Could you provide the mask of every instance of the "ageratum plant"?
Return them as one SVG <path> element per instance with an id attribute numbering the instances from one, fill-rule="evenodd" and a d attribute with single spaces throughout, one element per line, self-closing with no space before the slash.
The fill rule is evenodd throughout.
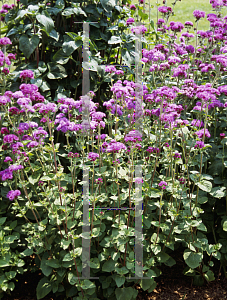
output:
<path id="1" fill-rule="evenodd" d="M 134 286 L 138 284 L 150 293 L 156 286 L 155 278 L 161 274 L 160 267 L 162 263 L 170 267 L 176 263 L 170 255 L 180 247 L 184 249 L 183 257 L 187 266 L 183 274 L 193 277 L 193 282 L 198 285 L 214 280 L 213 266 L 218 265 L 222 267 L 225 275 L 227 218 L 226 199 L 226 91 L 225 20 L 219 12 L 224 3 L 212 2 L 217 11 L 215 15 L 209 15 L 212 30 L 204 33 L 196 29 L 197 46 L 189 45 L 191 23 L 187 22 L 180 44 L 176 44 L 176 34 L 184 29 L 184 24 L 170 21 L 169 26 L 160 28 L 160 24 L 167 24 L 170 9 L 158 7 L 164 22 L 159 21 L 160 41 L 166 37 L 166 30 L 170 30 L 169 43 L 157 44 L 151 51 L 144 43 L 142 55 L 145 84 L 141 85 L 127 77 L 127 73 L 112 66 L 105 67 L 105 75 L 109 77 L 111 94 L 102 106 L 96 100 L 96 95 L 93 91 L 77 99 L 61 96 L 55 101 L 50 101 L 40 94 L 38 86 L 28 82 L 34 75 L 28 69 L 17 75 L 27 82 L 21 83 L 18 91 L 6 91 L 0 98 L 2 112 L 1 119 L 1 201 L 1 231 L 4 236 L 1 241 L 4 251 L 0 259 L 2 290 L 9 291 L 14 288 L 12 279 L 29 267 L 28 263 L 22 268 L 31 255 L 35 255 L 35 266 L 32 270 L 41 269 L 43 276 L 37 287 L 37 298 L 41 299 L 52 291 L 57 295 L 75 299 L 136 299 L 138 292 Z M 90 261 L 91 277 L 99 277 L 99 280 L 79 279 L 82 275 L 82 241 L 83 211 L 82 202 L 83 166 L 89 167 L 91 216 L 90 247 Z M 108 208 L 136 207 L 137 184 L 142 184 L 143 198 L 143 276 L 150 279 L 127 279 L 134 276 L 135 270 L 134 245 L 135 241 L 134 210 L 104 210 Z M 91 135 L 83 136 L 83 108 L 89 111 Z M 134 26 L 131 19 L 129 26 L 134 37 L 141 33 L 146 37 L 150 30 L 144 26 Z M 141 177 L 135 177 L 135 165 L 141 165 L 143 172 Z M 204 12 L 193 12 L 197 21 L 204 16 Z M 138 89 L 141 89 L 140 110 L 138 110 Z M 142 132 L 134 128 L 142 122 Z M 200 35 L 206 35 L 208 40 L 200 39 Z M 89 106 L 85 107 L 88 99 Z"/>

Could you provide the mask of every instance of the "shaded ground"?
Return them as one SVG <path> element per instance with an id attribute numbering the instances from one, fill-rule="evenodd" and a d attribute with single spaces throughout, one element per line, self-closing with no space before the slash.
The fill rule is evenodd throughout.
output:
<path id="1" fill-rule="evenodd" d="M 162 274 L 159 278 L 156 278 L 157 286 L 155 290 L 151 293 L 144 292 L 137 284 L 136 288 L 139 292 L 136 300 L 222 300 L 227 299 L 227 279 L 224 278 L 223 273 L 218 275 L 219 269 L 215 270 L 215 278 L 220 278 L 201 287 L 197 287 L 192 285 L 191 277 L 187 277 L 181 274 L 185 266 L 182 257 L 183 256 L 178 254 L 175 258 L 177 264 L 171 268 L 165 266 L 161 266 Z M 1 299 L 6 300 L 37 300 L 36 295 L 36 287 L 39 281 L 42 276 L 41 273 L 29 273 L 29 272 L 17 278 L 20 279 L 15 284 L 15 290 L 11 294 L 11 296 L 6 295 Z M 53 294 L 49 294 L 42 300 L 64 300 L 63 296 L 56 298 Z"/>

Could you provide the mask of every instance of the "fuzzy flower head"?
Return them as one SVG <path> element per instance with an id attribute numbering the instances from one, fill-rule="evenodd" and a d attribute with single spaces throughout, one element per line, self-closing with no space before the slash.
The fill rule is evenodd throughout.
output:
<path id="1" fill-rule="evenodd" d="M 195 148 L 200 148 L 201 149 L 205 147 L 205 145 L 203 141 L 197 141 L 194 147 Z"/>
<path id="2" fill-rule="evenodd" d="M 8 192 L 7 197 L 10 201 L 12 201 L 17 198 L 17 197 L 21 195 L 21 192 L 18 190 L 12 190 Z"/>
<path id="3" fill-rule="evenodd" d="M 33 71 L 29 70 L 23 70 L 20 74 L 20 78 L 22 78 L 22 80 L 30 79 L 34 79 L 34 75 Z"/>
<path id="4" fill-rule="evenodd" d="M 128 26 L 134 23 L 135 22 L 134 18 L 131 17 L 126 20 L 126 25 Z"/>
<path id="5" fill-rule="evenodd" d="M 138 25 L 140 26 L 133 27 L 131 30 L 132 32 L 139 35 L 140 34 L 145 34 L 143 33 L 147 32 L 147 28 L 143 25 Z"/>
<path id="6" fill-rule="evenodd" d="M 166 189 L 167 184 L 168 186 L 167 182 L 163 181 L 161 181 L 158 185 L 162 190 Z"/>
<path id="7" fill-rule="evenodd" d="M 98 158 L 99 158 L 99 154 L 92 152 L 91 151 L 88 155 L 88 159 L 94 161 Z"/>
<path id="8" fill-rule="evenodd" d="M 193 16 L 198 20 L 202 18 L 205 18 L 205 12 L 204 11 L 196 10 L 193 12 Z"/>
<path id="9" fill-rule="evenodd" d="M 12 44 L 11 40 L 9 38 L 5 37 L 1 38 L 0 39 L 0 45 L 8 45 Z"/>
<path id="10" fill-rule="evenodd" d="M 97 178 L 99 179 L 95 179 L 95 184 L 102 184 L 103 183 L 103 179 L 101 178 Z"/>
<path id="11" fill-rule="evenodd" d="M 205 132 L 204 131 L 204 129 L 202 129 L 194 133 L 199 137 L 197 138 L 202 139 L 204 135 L 204 132 L 205 133 L 205 137 L 206 137 L 210 138 L 211 136 L 211 135 L 208 130 L 209 129 L 205 129 Z"/>
<path id="12" fill-rule="evenodd" d="M 220 136 L 221 140 L 224 139 L 225 135 L 225 133 L 220 133 Z"/>

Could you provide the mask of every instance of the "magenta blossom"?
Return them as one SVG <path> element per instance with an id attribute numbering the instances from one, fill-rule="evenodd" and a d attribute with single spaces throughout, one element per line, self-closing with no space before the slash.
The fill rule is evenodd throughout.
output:
<path id="1" fill-rule="evenodd" d="M 196 10 L 193 12 L 193 16 L 198 20 L 201 18 L 205 18 L 205 12 L 204 11 Z"/>
<path id="2" fill-rule="evenodd" d="M 20 79 L 21 77 L 23 81 L 24 80 L 31 78 L 29 79 L 34 79 L 34 75 L 33 71 L 29 70 L 23 70 L 20 74 Z"/>
<path id="3" fill-rule="evenodd" d="M 158 185 L 160 188 L 164 190 L 165 189 L 166 189 L 167 184 L 168 186 L 167 182 L 163 181 L 161 181 Z"/>
<path id="4" fill-rule="evenodd" d="M 88 159 L 93 160 L 91 161 L 95 161 L 98 157 L 99 159 L 99 154 L 92 152 L 91 151 L 88 155 Z"/>
<path id="5" fill-rule="evenodd" d="M 17 198 L 17 197 L 21 195 L 21 192 L 18 190 L 12 190 L 8 192 L 7 197 L 10 201 L 12 201 Z"/>

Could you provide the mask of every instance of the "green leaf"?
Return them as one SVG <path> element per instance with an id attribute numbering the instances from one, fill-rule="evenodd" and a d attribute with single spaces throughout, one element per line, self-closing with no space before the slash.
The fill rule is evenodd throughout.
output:
<path id="1" fill-rule="evenodd" d="M 46 260 L 46 265 L 51 267 L 54 268 L 59 268 L 60 266 L 58 259 L 49 259 L 51 260 Z"/>
<path id="2" fill-rule="evenodd" d="M 122 41 L 120 37 L 118 36 L 111 36 L 111 38 L 108 42 L 108 44 L 118 44 L 122 43 Z"/>
<path id="3" fill-rule="evenodd" d="M 100 0 L 101 5 L 103 6 L 104 10 L 108 12 L 112 11 L 112 10 L 116 4 L 116 1 L 114 0 Z"/>
<path id="4" fill-rule="evenodd" d="M 122 286 L 125 282 L 125 276 L 119 275 L 117 273 L 114 279 L 117 285 L 117 287 L 118 287 Z"/>
<path id="5" fill-rule="evenodd" d="M 145 13 L 144 13 L 140 10 L 138 10 L 138 14 L 141 18 L 143 20 L 147 20 L 148 19 L 148 15 Z"/>
<path id="6" fill-rule="evenodd" d="M 212 188 L 212 183 L 208 181 L 204 180 L 202 180 L 199 182 L 195 184 L 202 190 L 206 192 L 211 192 Z"/>
<path id="7" fill-rule="evenodd" d="M 29 182 L 33 185 L 37 182 L 39 181 L 40 175 L 39 173 L 33 173 L 30 177 L 29 175 L 28 181 L 29 179 Z"/>
<path id="8" fill-rule="evenodd" d="M 10 261 L 11 257 L 9 253 L 7 253 L 4 257 L 0 258 L 0 268 L 10 266 Z"/>
<path id="9" fill-rule="evenodd" d="M 41 279 L 38 284 L 36 290 L 37 300 L 44 298 L 47 294 L 49 294 L 52 288 L 51 285 L 50 281 L 45 277 Z"/>
<path id="10" fill-rule="evenodd" d="M 203 204 L 207 202 L 208 200 L 208 198 L 206 197 L 198 197 L 198 202 L 199 204 Z"/>
<path id="11" fill-rule="evenodd" d="M 66 64 L 68 62 L 69 58 L 69 56 L 68 55 L 64 53 L 63 49 L 61 49 L 57 51 L 53 57 L 53 61 L 60 64 Z"/>
<path id="12" fill-rule="evenodd" d="M 170 257 L 167 253 L 163 252 L 159 252 L 157 256 L 156 257 L 158 262 L 160 262 L 165 263 Z"/>
<path id="13" fill-rule="evenodd" d="M 73 274 L 74 273 L 69 272 L 68 275 L 68 280 L 71 285 L 74 285 L 79 282 L 79 281 L 78 277 Z"/>
<path id="14" fill-rule="evenodd" d="M 226 193 L 226 187 L 216 187 L 212 188 L 212 189 L 210 193 L 210 195 L 214 197 L 215 198 L 219 198 L 219 199 L 223 197 L 225 197 Z"/>
<path id="15" fill-rule="evenodd" d="M 128 273 L 130 271 L 124 266 L 121 268 L 117 268 L 119 267 L 115 268 L 116 272 L 120 275 L 124 275 Z"/>
<path id="16" fill-rule="evenodd" d="M 70 55 L 78 48 L 82 45 L 82 40 L 80 39 L 75 40 L 77 41 L 67 41 L 63 43 L 62 48 L 65 54 L 69 56 Z"/>
<path id="17" fill-rule="evenodd" d="M 55 62 L 52 62 L 48 63 L 49 74 L 48 72 L 47 76 L 50 79 L 59 79 L 66 78 L 68 76 L 66 71 L 64 67 L 59 64 L 53 63 Z"/>
<path id="18" fill-rule="evenodd" d="M 166 261 L 164 263 L 166 266 L 171 267 L 176 264 L 176 262 L 172 257 L 168 257 L 170 258 Z"/>
<path id="19" fill-rule="evenodd" d="M 46 175 L 40 178 L 42 179 L 39 180 L 43 181 L 46 181 L 53 180 L 53 179 L 55 176 L 55 174 L 48 174 L 50 175 Z"/>
<path id="20" fill-rule="evenodd" d="M 39 44 L 39 39 L 38 35 L 32 35 L 31 39 L 30 37 L 29 39 L 28 36 L 24 34 L 20 37 L 19 42 L 19 49 L 22 51 L 26 58 L 29 58 L 30 56 L 34 51 Z"/>
<path id="21" fill-rule="evenodd" d="M 65 5 L 65 1 L 63 0 L 57 0 L 55 4 L 55 8 L 56 7 L 60 9 L 64 9 Z"/>
<path id="22" fill-rule="evenodd" d="M 27 249 L 20 253 L 20 254 L 22 257 L 29 256 L 33 254 L 33 249 L 28 249 L 30 248 Z"/>
<path id="23" fill-rule="evenodd" d="M 49 33 L 50 37 L 57 41 L 59 40 L 59 34 L 55 29 L 51 29 L 53 30 Z"/>
<path id="24" fill-rule="evenodd" d="M 117 300 L 131 300 L 136 299 L 136 298 L 138 294 L 138 290 L 134 289 L 131 287 L 125 287 L 123 288 L 116 288 L 115 293 Z"/>
<path id="25" fill-rule="evenodd" d="M 83 282 L 82 287 L 82 289 L 88 289 L 95 288 L 96 287 L 94 283 L 89 280 L 85 279 Z"/>
<path id="26" fill-rule="evenodd" d="M 42 271 L 43 274 L 48 277 L 52 272 L 52 268 L 46 264 L 47 260 L 43 258 L 42 259 L 40 267 Z"/>
<path id="27" fill-rule="evenodd" d="M 37 21 L 42 24 L 45 28 L 46 32 L 49 33 L 54 29 L 54 22 L 47 12 L 43 12 L 42 14 L 38 14 L 36 17 Z"/>
<path id="28" fill-rule="evenodd" d="M 91 258 L 90 261 L 90 267 L 94 269 L 99 269 L 100 267 L 100 262 L 98 258 L 97 257 L 95 258 Z"/>
<path id="29" fill-rule="evenodd" d="M 208 281 L 214 281 L 215 280 L 214 273 L 210 270 L 208 270 L 207 273 L 204 274 L 204 276 L 207 280 Z"/>
<path id="30" fill-rule="evenodd" d="M 146 276 L 145 278 L 147 279 L 141 279 L 140 284 L 139 282 L 140 287 L 144 290 L 142 291 L 145 291 L 151 288 L 154 283 L 154 279 L 153 278 L 149 279 L 148 280 Z"/>
<path id="31" fill-rule="evenodd" d="M 106 272 L 110 272 L 115 270 L 115 266 L 116 262 L 111 259 L 107 261 L 103 264 L 102 269 L 102 271 Z"/>
<path id="32" fill-rule="evenodd" d="M 3 225 L 7 218 L 8 217 L 1 217 L 0 220 L 0 225 Z"/>
<path id="33" fill-rule="evenodd" d="M 200 264 L 202 260 L 203 256 L 203 254 L 201 253 L 196 253 L 189 251 L 191 250 L 186 249 L 184 252 L 184 259 L 186 263 L 189 267 L 193 269 L 197 268 Z"/>
<path id="34" fill-rule="evenodd" d="M 227 231 L 227 219 L 225 222 L 224 220 L 223 226 L 223 230 L 226 231 Z"/>

